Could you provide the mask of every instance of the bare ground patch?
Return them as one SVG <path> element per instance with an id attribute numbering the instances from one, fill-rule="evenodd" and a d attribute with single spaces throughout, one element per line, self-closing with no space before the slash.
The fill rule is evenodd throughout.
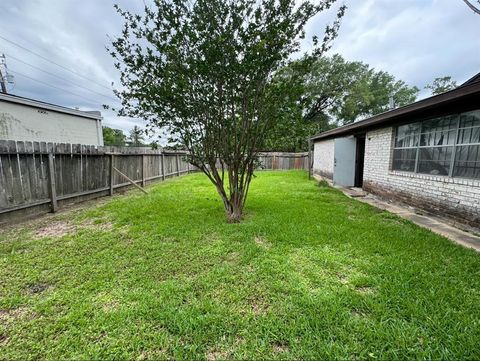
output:
<path id="1" fill-rule="evenodd" d="M 257 245 L 262 247 L 268 249 L 271 247 L 271 243 L 264 237 L 260 236 L 255 236 L 254 239 L 254 241 Z"/>
<path id="2" fill-rule="evenodd" d="M 159 350 L 148 350 L 140 352 L 139 356 L 135 359 L 139 361 L 148 360 L 168 359 L 166 351 L 162 349 L 157 349 Z"/>
<path id="3" fill-rule="evenodd" d="M 51 238 L 59 238 L 68 235 L 76 233 L 78 230 L 85 229 L 97 231 L 111 231 L 113 228 L 113 223 L 105 219 L 88 219 L 79 225 L 63 220 L 51 220 L 36 230 L 33 236 L 34 239 Z"/>
<path id="4" fill-rule="evenodd" d="M 339 281 L 342 285 L 346 285 L 349 284 L 349 280 L 348 278 L 345 274 L 341 273 L 337 273 L 336 275 Z"/>
<path id="5" fill-rule="evenodd" d="M 240 254 L 237 252 L 230 252 L 226 257 L 226 262 L 230 264 L 234 264 L 238 263 L 239 257 L 240 259 Z"/>
<path id="6" fill-rule="evenodd" d="M 19 307 L 14 309 L 0 310 L 0 321 L 3 323 L 10 323 L 18 321 L 22 319 L 31 319 L 35 318 L 35 313 L 30 310 L 29 308 L 25 307 Z"/>
<path id="7" fill-rule="evenodd" d="M 110 300 L 112 301 L 107 302 L 102 305 L 102 310 L 107 313 L 110 312 L 112 312 L 120 308 L 120 304 L 119 302 L 115 300 Z"/>
<path id="8" fill-rule="evenodd" d="M 251 312 L 252 310 L 253 314 L 257 316 L 265 314 L 267 312 L 268 308 L 267 304 L 265 303 L 263 299 L 259 298 L 253 298 L 255 299 L 251 299 L 249 303 L 251 307 Z"/>
<path id="9" fill-rule="evenodd" d="M 272 349 L 273 353 L 277 354 L 279 353 L 283 353 L 288 351 L 288 345 L 284 344 L 286 343 L 278 342 L 276 342 L 272 344 Z"/>
<path id="10" fill-rule="evenodd" d="M 4 346 L 8 344 L 10 340 L 10 336 L 9 338 L 6 334 L 1 333 L 3 334 L 0 334 L 0 345 Z"/>
<path id="11" fill-rule="evenodd" d="M 50 238 L 57 238 L 62 237 L 69 234 L 75 233 L 76 229 L 75 225 L 65 221 L 51 221 L 46 225 L 36 230 L 34 235 L 34 239 L 40 239 L 49 237 Z"/>
<path id="12" fill-rule="evenodd" d="M 208 349 L 205 356 L 207 361 L 213 361 L 222 360 L 226 360 L 229 356 L 230 355 L 229 352 L 225 351 L 221 351 L 216 349 L 217 348 Z"/>
<path id="13" fill-rule="evenodd" d="M 43 282 L 39 282 L 37 283 L 31 284 L 26 287 L 25 289 L 28 294 L 33 295 L 42 293 L 51 287 L 51 285 L 47 283 Z"/>

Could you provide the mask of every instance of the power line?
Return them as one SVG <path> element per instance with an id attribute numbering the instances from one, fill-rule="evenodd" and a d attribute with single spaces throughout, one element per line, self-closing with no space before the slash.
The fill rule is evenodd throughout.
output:
<path id="1" fill-rule="evenodd" d="M 42 84 L 71 94 L 87 101 L 92 104 L 98 105 L 102 105 L 98 103 L 98 102 L 91 99 L 85 97 L 81 95 L 70 91 L 63 88 L 58 87 L 48 83 L 29 76 L 19 72 L 11 70 L 8 70 L 11 72 Z"/>
<path id="2" fill-rule="evenodd" d="M 44 60 L 49 62 L 79 77 L 81 77 L 94 83 L 106 89 L 111 90 L 110 88 L 103 85 L 97 82 L 92 80 L 85 76 L 58 63 L 47 58 L 23 46 L 4 37 L 0 35 L 0 39 L 1 39 L 18 47 L 34 55 L 39 57 Z"/>
<path id="3" fill-rule="evenodd" d="M 28 63 L 22 60 L 11 55 L 7 54 L 8 56 L 9 57 L 40 71 L 62 80 L 70 83 L 80 88 L 82 88 L 86 90 L 114 101 L 118 102 L 118 99 L 116 99 L 110 96 L 95 91 L 84 86 L 78 84 L 70 80 L 57 75 L 34 65 Z"/>

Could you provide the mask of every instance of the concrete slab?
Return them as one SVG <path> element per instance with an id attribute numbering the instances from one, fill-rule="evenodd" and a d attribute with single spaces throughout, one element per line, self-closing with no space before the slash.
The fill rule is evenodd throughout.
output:
<path id="1" fill-rule="evenodd" d="M 408 207 L 400 204 L 387 202 L 377 197 L 362 190 L 356 189 L 346 188 L 334 186 L 330 180 L 314 175 L 315 180 L 326 180 L 332 186 L 342 191 L 344 194 L 361 202 L 367 203 L 378 208 L 397 215 L 433 232 L 443 236 L 462 246 L 473 249 L 480 253 L 480 236 L 473 233 L 467 232 L 447 223 L 445 219 L 433 215 L 419 214 L 417 210 L 412 207 Z"/>

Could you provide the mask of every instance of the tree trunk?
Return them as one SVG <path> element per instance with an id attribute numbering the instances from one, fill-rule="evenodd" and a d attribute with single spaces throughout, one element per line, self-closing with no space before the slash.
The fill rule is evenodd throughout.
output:
<path id="1" fill-rule="evenodd" d="M 251 157 L 245 167 L 241 167 L 241 172 L 237 169 L 240 167 L 236 164 L 232 166 L 228 166 L 228 188 L 226 189 L 224 181 L 224 172 L 223 161 L 222 163 L 221 172 L 218 171 L 216 158 L 210 161 L 208 166 L 199 166 L 215 186 L 217 191 L 223 202 L 227 220 L 230 223 L 239 223 L 243 218 L 243 212 L 245 203 L 253 173 L 254 166 L 253 157 Z"/>
<path id="2" fill-rule="evenodd" d="M 243 198 L 238 193 L 233 195 L 229 198 L 226 193 L 224 189 L 223 184 L 215 184 L 217 191 L 221 198 L 224 204 L 224 207 L 228 223 L 238 223 L 242 220 L 243 216 Z"/>
<path id="3" fill-rule="evenodd" d="M 230 201 L 229 204 L 230 202 L 228 209 L 226 208 L 227 219 L 229 223 L 238 223 L 242 220 L 243 216 L 243 205 L 241 204 L 235 204 L 235 202 Z"/>

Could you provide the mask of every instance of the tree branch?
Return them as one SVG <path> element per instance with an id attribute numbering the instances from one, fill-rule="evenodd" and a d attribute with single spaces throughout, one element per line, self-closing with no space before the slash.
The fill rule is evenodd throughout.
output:
<path id="1" fill-rule="evenodd" d="M 480 9 L 475 6 L 467 0 L 463 0 L 471 10 L 475 12 L 476 14 L 480 15 Z"/>

